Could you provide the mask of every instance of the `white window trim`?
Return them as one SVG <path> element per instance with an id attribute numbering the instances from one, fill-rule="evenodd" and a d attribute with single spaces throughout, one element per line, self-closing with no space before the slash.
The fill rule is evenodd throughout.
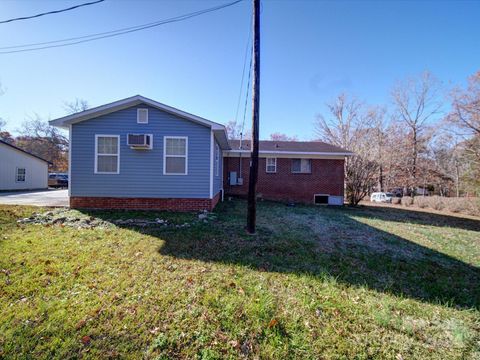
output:
<path id="1" fill-rule="evenodd" d="M 149 122 L 149 113 L 148 108 L 137 108 L 137 124 L 148 124 Z M 146 122 L 141 122 L 140 119 L 140 111 L 141 111 L 144 110 L 146 111 L 146 118 L 147 118 Z"/>
<path id="2" fill-rule="evenodd" d="M 15 182 L 22 183 L 26 182 L 26 168 L 24 167 L 16 167 L 15 176 Z M 18 180 L 18 171 L 19 169 L 23 169 L 24 171 L 24 180 L 22 181 L 23 180 Z"/>
<path id="3" fill-rule="evenodd" d="M 277 169 L 277 158 L 271 157 L 267 157 L 265 161 L 266 162 L 266 166 L 265 171 L 266 169 L 266 173 L 276 173 Z M 274 167 L 275 167 L 274 171 L 269 171 L 268 168 L 269 164 L 268 166 L 268 161 L 269 159 L 273 159 L 274 161 Z"/>
<path id="4" fill-rule="evenodd" d="M 163 175 L 188 175 L 188 136 L 164 136 L 163 149 Z M 166 143 L 167 139 L 185 139 L 185 155 L 168 155 L 168 157 L 174 157 L 185 158 L 185 173 L 167 173 L 166 170 L 166 160 L 167 156 L 166 151 Z"/>
<path id="5" fill-rule="evenodd" d="M 216 144 L 215 152 L 216 150 L 215 157 L 215 176 L 219 177 L 220 159 L 220 149 L 218 144 Z"/>
<path id="6" fill-rule="evenodd" d="M 292 158 L 291 171 L 291 173 L 296 174 L 312 174 L 312 159 L 296 158 Z M 310 161 L 310 171 L 308 172 L 302 172 L 301 169 L 301 165 L 300 167 L 300 171 L 293 171 L 293 160 L 298 160 L 303 161 L 301 160 L 306 160 Z"/>
<path id="7" fill-rule="evenodd" d="M 94 173 L 97 174 L 119 174 L 120 172 L 120 144 L 121 146 L 120 139 L 120 135 L 102 134 L 95 134 L 95 150 L 94 169 Z M 118 139 L 117 154 L 98 154 L 98 138 L 101 137 L 109 137 L 116 138 Z M 100 155 L 109 155 L 113 156 L 116 155 L 117 157 L 117 171 L 115 172 L 99 172 L 98 169 L 98 156 Z"/>

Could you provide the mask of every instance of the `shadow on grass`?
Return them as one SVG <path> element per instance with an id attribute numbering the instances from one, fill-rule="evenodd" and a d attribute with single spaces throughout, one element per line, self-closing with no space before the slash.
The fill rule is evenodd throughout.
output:
<path id="1" fill-rule="evenodd" d="M 362 212 L 368 216 L 373 218 L 377 218 L 381 220 L 405 223 L 417 224 L 431 226 L 456 228 L 480 232 L 480 220 L 478 220 L 456 216 L 433 213 L 422 211 L 418 211 L 411 209 L 407 209 L 399 207 L 388 207 L 363 205 L 358 208 L 364 211 Z"/>
<path id="2" fill-rule="evenodd" d="M 472 220 L 392 208 L 323 208 L 304 206 L 291 208 L 275 203 L 260 203 L 258 211 L 258 232 L 256 236 L 247 236 L 244 230 L 246 203 L 242 201 L 234 201 L 220 204 L 216 212 L 218 218 L 208 223 L 198 222 L 189 228 L 175 229 L 142 228 L 137 230 L 164 240 L 164 245 L 158 250 L 160 254 L 177 258 L 240 265 L 256 270 L 303 275 L 307 274 L 318 278 L 335 277 L 339 283 L 370 288 L 377 291 L 460 308 L 480 308 L 480 272 L 478 268 L 433 249 L 418 244 L 401 237 L 355 220 L 355 218 L 371 219 L 455 228 L 461 229 L 463 240 L 476 235 L 462 230 L 479 231 L 479 223 Z M 94 212 L 97 217 L 104 213 Z"/>

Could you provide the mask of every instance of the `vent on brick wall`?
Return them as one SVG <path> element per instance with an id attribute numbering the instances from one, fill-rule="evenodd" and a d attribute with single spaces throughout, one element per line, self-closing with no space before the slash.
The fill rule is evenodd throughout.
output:
<path id="1" fill-rule="evenodd" d="M 314 204 L 319 205 L 323 205 L 327 204 L 328 206 L 329 195 L 323 194 L 315 194 L 314 197 Z"/>

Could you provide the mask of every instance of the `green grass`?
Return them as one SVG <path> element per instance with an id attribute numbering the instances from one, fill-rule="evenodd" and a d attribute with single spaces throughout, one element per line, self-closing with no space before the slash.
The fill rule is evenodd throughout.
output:
<path id="1" fill-rule="evenodd" d="M 399 209 L 367 208 L 287 207 L 281 204 L 263 202 L 258 207 L 258 235 L 249 237 L 244 230 L 246 204 L 242 200 L 219 204 L 217 218 L 206 223 L 198 222 L 195 214 L 132 212 L 91 212 L 87 214 L 107 220 L 132 217 L 151 218 L 160 217 L 179 224 L 190 222 L 192 226 L 180 229 L 151 227 L 137 228 L 78 229 L 59 226 L 17 225 L 16 220 L 38 209 L 0 206 L 0 358 L 63 359 L 73 358 L 222 359 L 226 358 L 297 359 L 410 359 L 417 358 L 452 359 L 479 359 L 480 353 L 480 221 L 471 219 Z"/>

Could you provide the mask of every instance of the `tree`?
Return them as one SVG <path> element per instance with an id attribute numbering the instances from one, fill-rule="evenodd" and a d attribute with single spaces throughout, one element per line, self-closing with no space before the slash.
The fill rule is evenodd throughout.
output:
<path id="1" fill-rule="evenodd" d="M 452 110 L 446 119 L 449 124 L 454 126 L 453 133 L 461 140 L 458 140 L 461 151 L 461 159 L 464 169 L 462 178 L 465 183 L 467 192 L 480 192 L 480 92 L 480 70 L 468 79 L 468 86 L 464 89 L 457 88 L 451 92 Z"/>
<path id="2" fill-rule="evenodd" d="M 270 134 L 270 140 L 277 141 L 298 141 L 298 140 L 297 136 L 288 136 L 288 135 L 277 132 Z"/>
<path id="3" fill-rule="evenodd" d="M 357 205 L 369 192 L 375 184 L 378 173 L 378 163 L 373 159 L 375 156 L 372 145 L 374 141 L 373 137 L 375 133 L 369 123 L 374 112 L 366 112 L 363 104 L 354 97 L 350 97 L 345 94 L 341 94 L 331 102 L 326 104 L 329 113 L 328 116 L 318 115 L 315 125 L 316 133 L 321 140 L 354 152 L 355 156 L 347 157 L 345 161 L 345 179 L 346 183 L 345 188 L 347 201 L 352 205 Z"/>
<path id="4" fill-rule="evenodd" d="M 87 101 L 83 99 L 77 98 L 73 101 L 69 102 L 65 101 L 64 104 L 64 108 L 67 114 L 72 114 L 83 111 L 87 110 L 89 107 L 89 105 Z"/>
<path id="5" fill-rule="evenodd" d="M 415 187 L 418 186 L 417 180 L 418 174 L 418 166 L 419 155 L 425 148 L 427 140 L 424 133 L 429 122 L 436 119 L 440 112 L 442 104 L 439 100 L 440 92 L 440 83 L 428 72 L 424 72 L 420 77 L 414 78 L 410 78 L 403 82 L 399 82 L 392 91 L 392 96 L 394 108 L 394 115 L 397 121 L 405 126 L 408 131 L 408 140 L 406 144 L 409 150 L 407 157 L 406 169 L 409 176 L 409 181 L 406 185 L 411 188 L 413 196 Z"/>
<path id="6" fill-rule="evenodd" d="M 251 131 L 249 130 L 245 131 L 244 127 L 242 130 L 242 124 L 238 123 L 234 120 L 228 121 L 225 125 L 227 132 L 228 138 L 237 140 L 241 138 L 244 139 L 251 139 Z"/>
<path id="7" fill-rule="evenodd" d="M 21 136 L 17 137 L 15 141 L 16 145 L 27 151 L 43 158 L 53 163 L 53 169 L 57 171 L 66 171 L 68 164 L 67 156 L 68 152 L 68 140 L 59 129 L 51 126 L 39 116 L 36 113 L 33 117 L 29 117 L 22 125 L 20 132 Z"/>
<path id="8" fill-rule="evenodd" d="M 453 110 L 449 115 L 449 120 L 454 124 L 465 130 L 470 135 L 480 135 L 480 71 L 479 71 L 468 79 L 468 85 L 466 89 L 455 89 L 452 94 L 452 106 Z"/>

